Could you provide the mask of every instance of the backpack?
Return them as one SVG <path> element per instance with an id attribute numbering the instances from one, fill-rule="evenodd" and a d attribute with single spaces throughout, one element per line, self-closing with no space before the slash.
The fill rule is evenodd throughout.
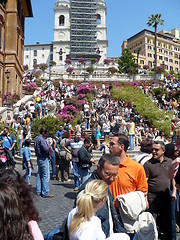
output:
<path id="1" fill-rule="evenodd" d="M 155 220 L 154 219 L 152 214 L 148 212 L 144 212 L 140 214 L 138 218 L 139 226 L 139 228 L 137 232 L 137 240 L 158 240 L 158 234 Z"/>

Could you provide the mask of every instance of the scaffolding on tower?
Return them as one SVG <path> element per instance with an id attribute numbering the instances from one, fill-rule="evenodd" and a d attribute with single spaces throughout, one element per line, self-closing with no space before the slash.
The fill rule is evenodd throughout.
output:
<path id="1" fill-rule="evenodd" d="M 88 59 L 94 57 L 98 58 L 99 56 L 97 53 L 97 39 L 96 35 L 97 29 L 97 0 L 71 0 L 71 32 L 70 51 L 70 55 L 71 59 L 77 59 L 81 57 Z"/>

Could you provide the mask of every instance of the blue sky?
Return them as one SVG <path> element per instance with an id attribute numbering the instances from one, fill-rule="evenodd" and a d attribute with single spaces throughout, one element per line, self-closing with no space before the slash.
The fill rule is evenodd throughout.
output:
<path id="1" fill-rule="evenodd" d="M 108 51 L 108 57 L 119 57 L 121 54 L 121 46 L 123 41 L 145 28 L 152 30 L 154 29 L 146 25 L 148 18 L 151 14 L 161 13 L 164 20 L 164 26 L 159 26 L 157 31 L 164 29 L 169 31 L 177 27 L 180 31 L 180 0 L 105 0 L 107 8 L 107 14 L 106 18 L 107 26 L 107 38 L 109 42 Z M 31 0 L 34 18 L 26 18 L 25 31 L 25 44 L 35 44 L 36 42 L 45 43 L 50 43 L 53 41 L 54 13 L 53 9 L 57 0 Z"/>

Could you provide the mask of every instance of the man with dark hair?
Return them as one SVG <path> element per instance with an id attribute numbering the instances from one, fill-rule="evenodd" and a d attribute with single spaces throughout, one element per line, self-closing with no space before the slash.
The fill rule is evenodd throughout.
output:
<path id="1" fill-rule="evenodd" d="M 36 185 L 37 187 L 36 192 L 39 197 L 40 195 L 44 198 L 50 198 L 55 196 L 51 194 L 49 194 L 49 180 L 50 176 L 49 159 L 49 152 L 51 151 L 51 147 L 48 142 L 47 139 L 47 129 L 44 127 L 43 126 L 40 130 L 40 135 L 36 137 L 35 138 L 34 143 L 35 153 L 37 157 L 37 166 L 38 164 L 37 179 Z"/>
<path id="2" fill-rule="evenodd" d="M 16 143 L 16 139 L 14 135 L 9 132 L 9 127 L 5 127 L 3 131 L 2 131 L 0 135 L 3 141 L 2 145 L 5 150 L 6 154 L 7 154 L 9 163 L 10 163 L 13 168 L 15 167 L 15 162 L 13 157 L 14 153 L 14 148 Z"/>
<path id="3" fill-rule="evenodd" d="M 156 222 L 158 229 L 159 235 L 159 239 L 167 240 L 171 240 L 172 238 L 171 225 L 171 208 L 170 185 L 170 179 L 168 179 L 168 168 L 171 164 L 171 160 L 165 157 L 164 154 L 165 150 L 165 146 L 164 142 L 160 141 L 155 141 L 153 144 L 152 154 L 152 158 L 148 161 L 146 162 L 144 166 L 148 182 L 148 194 L 149 210 L 153 215 L 156 221 Z"/>
<path id="4" fill-rule="evenodd" d="M 114 155 L 118 158 L 119 162 L 118 176 L 110 186 L 110 189 L 114 199 L 114 205 L 115 203 L 116 197 L 119 195 L 137 191 L 141 191 L 145 193 L 145 195 L 147 195 L 148 187 L 145 172 L 143 166 L 133 160 L 128 156 L 126 152 L 129 146 L 129 141 L 127 136 L 123 134 L 116 134 L 111 140 L 110 144 L 109 142 L 110 153 Z M 130 239 L 132 240 L 136 239 L 136 234 L 135 232 L 132 234 L 128 234 L 130 235 Z M 115 207 L 117 207 L 116 204 Z"/>
<path id="5" fill-rule="evenodd" d="M 80 148 L 78 152 L 79 164 L 79 172 L 81 179 L 81 184 L 82 184 L 89 178 L 91 174 L 90 169 L 92 165 L 92 163 L 95 163 L 95 161 L 92 157 L 90 153 L 91 148 L 92 150 L 93 145 L 90 138 L 88 137 L 84 139 L 84 145 Z"/>
<path id="6" fill-rule="evenodd" d="M 118 158 L 111 154 L 104 154 L 100 159 L 97 165 L 97 170 L 93 171 L 91 176 L 87 179 L 87 181 L 80 186 L 79 191 L 80 192 L 84 189 L 87 183 L 95 179 L 99 179 L 104 181 L 109 185 L 114 181 L 118 173 L 118 169 L 119 163 Z M 108 238 L 111 234 L 116 233 L 125 232 L 122 222 L 118 220 L 117 214 L 113 204 L 113 199 L 109 189 L 108 192 L 108 198 L 103 208 L 102 208 L 96 212 L 96 216 L 101 220 L 101 225 L 102 229 L 106 236 Z"/>

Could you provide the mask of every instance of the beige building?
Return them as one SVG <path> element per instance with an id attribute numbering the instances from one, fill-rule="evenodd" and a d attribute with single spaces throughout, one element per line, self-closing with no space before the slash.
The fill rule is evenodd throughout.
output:
<path id="1" fill-rule="evenodd" d="M 157 66 L 165 66 L 166 71 L 173 71 L 177 73 L 180 72 L 180 48 L 179 31 L 178 29 L 174 29 L 170 32 L 169 32 L 165 30 L 160 31 L 157 35 Z M 154 32 L 146 29 L 144 29 L 131 37 L 127 39 L 126 43 L 123 42 L 122 49 L 123 51 L 124 47 L 127 47 L 132 52 L 135 58 L 135 62 L 137 63 L 137 59 L 138 59 L 138 63 L 143 69 L 143 65 L 147 65 L 151 68 L 155 67 L 154 66 Z"/>
<path id="2" fill-rule="evenodd" d="M 25 18 L 34 16 L 32 12 L 31 0 L 1 0 L 0 7 L 0 107 L 2 104 L 2 98 L 7 92 L 7 87 L 9 91 L 8 92 L 15 93 L 22 95 L 23 66 L 24 56 L 24 34 Z M 7 69 L 9 72 L 9 85 L 7 82 L 7 73 L 6 75 Z"/>

